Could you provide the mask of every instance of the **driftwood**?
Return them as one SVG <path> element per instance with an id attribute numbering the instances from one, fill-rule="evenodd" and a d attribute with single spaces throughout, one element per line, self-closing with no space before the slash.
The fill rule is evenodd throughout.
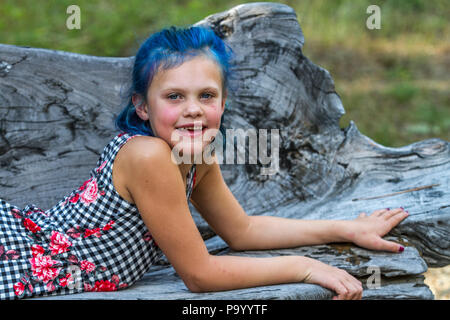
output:
<path id="1" fill-rule="evenodd" d="M 449 265 L 450 258 L 449 220 L 450 214 L 450 143 L 439 139 L 430 139 L 399 148 L 386 148 L 360 133 L 353 122 L 345 129 L 339 128 L 339 119 L 345 112 L 329 72 L 311 62 L 302 52 L 304 38 L 295 13 L 289 6 L 273 3 L 253 3 L 237 6 L 225 12 L 208 16 L 197 24 L 211 26 L 236 52 L 235 90 L 229 93 L 228 108 L 224 121 L 226 128 L 259 129 L 280 129 L 279 162 L 274 175 L 260 175 L 263 164 L 222 164 L 224 178 L 232 191 L 248 214 L 310 219 L 353 219 L 360 213 L 388 207 L 404 207 L 411 214 L 385 237 L 400 242 L 407 248 L 400 254 L 366 250 L 350 244 L 333 244 L 290 249 L 247 252 L 232 252 L 222 240 L 214 234 L 192 206 L 191 211 L 210 251 L 215 254 L 266 256 L 271 255 L 306 255 L 342 268 L 361 279 L 365 286 L 363 299 L 432 299 L 433 295 L 423 281 L 426 268 Z M 106 143 L 116 134 L 112 120 L 124 104 L 119 93 L 127 87 L 133 58 L 105 58 L 63 52 L 6 45 L 0 45 L 0 198 L 20 207 L 32 203 L 46 210 L 83 182 Z M 334 293 L 319 286 L 299 283 L 203 294 L 190 293 L 170 265 L 162 263 L 154 268 L 132 288 L 112 293 L 87 293 L 55 297 L 59 299 L 330 299 Z M 373 282 L 377 269 L 380 273 L 380 285 Z"/>

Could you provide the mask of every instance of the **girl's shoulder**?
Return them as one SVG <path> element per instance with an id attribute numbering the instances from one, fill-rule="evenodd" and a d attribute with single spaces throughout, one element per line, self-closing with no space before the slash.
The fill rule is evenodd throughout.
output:
<path id="1" fill-rule="evenodd" d="M 161 164 L 171 159 L 171 150 L 168 144 L 163 140 L 159 138 L 150 136 L 134 136 L 130 138 L 123 144 L 118 152 L 114 161 L 114 167 L 120 167 L 129 171 L 137 172 L 140 169 L 145 167 L 147 169 L 153 168 L 157 169 Z"/>
<path id="2" fill-rule="evenodd" d="M 127 155 L 133 158 L 139 157 L 143 157 L 157 154 L 170 152 L 170 148 L 168 144 L 162 139 L 157 137 L 140 135 L 136 135 L 128 138 L 125 144 L 121 148 L 122 153 Z"/>
<path id="3" fill-rule="evenodd" d="M 132 136 L 122 145 L 114 160 L 112 174 L 113 185 L 120 196 L 129 202 L 134 203 L 132 195 L 129 189 L 130 182 L 138 183 L 137 179 L 144 178 L 145 171 L 153 171 L 162 174 L 165 169 L 161 171 L 161 164 L 166 163 L 170 157 L 171 150 L 167 143 L 160 138 L 148 136 Z"/>

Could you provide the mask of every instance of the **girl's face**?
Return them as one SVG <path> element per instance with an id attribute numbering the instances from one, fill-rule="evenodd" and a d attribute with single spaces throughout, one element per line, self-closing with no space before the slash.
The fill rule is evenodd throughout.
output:
<path id="1" fill-rule="evenodd" d="M 219 130 L 221 117 L 224 111 L 226 96 L 223 95 L 222 88 L 221 72 L 219 66 L 208 57 L 200 55 L 186 61 L 177 67 L 166 70 L 162 70 L 156 73 L 147 92 L 147 103 L 138 104 L 137 97 L 132 97 L 138 116 L 145 121 L 149 120 L 151 128 L 155 135 L 166 141 L 173 151 L 174 146 L 179 155 L 194 155 L 202 152 Z"/>

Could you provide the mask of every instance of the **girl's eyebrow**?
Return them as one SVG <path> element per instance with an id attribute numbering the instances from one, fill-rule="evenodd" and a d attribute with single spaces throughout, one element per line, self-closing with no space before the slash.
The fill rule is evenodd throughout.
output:
<path id="1" fill-rule="evenodd" d="M 174 87 L 170 87 L 168 88 L 164 88 L 163 91 L 176 91 L 183 92 L 188 91 L 182 88 Z M 210 86 L 199 89 L 198 91 L 208 91 L 206 90 L 218 91 L 218 88 L 216 87 Z"/>

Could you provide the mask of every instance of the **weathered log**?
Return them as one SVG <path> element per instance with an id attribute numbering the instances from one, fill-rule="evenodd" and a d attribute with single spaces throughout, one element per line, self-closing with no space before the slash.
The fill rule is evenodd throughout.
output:
<path id="1" fill-rule="evenodd" d="M 339 119 L 345 112 L 328 71 L 313 64 L 302 52 L 304 40 L 295 12 L 289 6 L 273 3 L 252 3 L 235 7 L 225 12 L 208 16 L 197 24 L 210 26 L 234 49 L 236 67 L 224 123 L 226 128 L 261 129 L 280 129 L 279 160 L 272 175 L 260 175 L 263 164 L 222 164 L 223 175 L 231 190 L 248 214 L 310 219 L 353 219 L 360 213 L 386 207 L 405 207 L 411 215 L 396 227 L 387 237 L 404 243 L 406 250 L 400 254 L 370 251 L 348 244 L 335 244 L 288 249 L 251 252 L 231 252 L 222 240 L 215 235 L 191 205 L 192 213 L 210 251 L 216 254 L 259 255 L 306 255 L 345 269 L 362 280 L 365 287 L 363 299 L 382 299 L 401 298 L 432 299 L 433 295 L 424 283 L 422 274 L 428 266 L 448 266 L 450 259 L 449 227 L 450 207 L 450 144 L 440 139 L 430 139 L 399 148 L 388 148 L 380 145 L 360 133 L 353 122 L 345 129 L 339 128 Z M 114 134 L 113 118 L 123 106 L 120 93 L 127 89 L 133 58 L 103 58 L 56 51 L 0 45 L 0 197 L 18 206 L 33 203 L 44 209 L 50 207 L 84 181 L 104 146 Z M 296 284 L 271 286 L 204 294 L 190 293 L 171 267 L 164 261 L 132 288 L 114 293 L 88 293 L 56 297 L 60 299 L 330 299 L 332 292 L 316 285 Z M 381 271 L 381 285 L 374 287 L 369 285 L 370 267 Z"/>

